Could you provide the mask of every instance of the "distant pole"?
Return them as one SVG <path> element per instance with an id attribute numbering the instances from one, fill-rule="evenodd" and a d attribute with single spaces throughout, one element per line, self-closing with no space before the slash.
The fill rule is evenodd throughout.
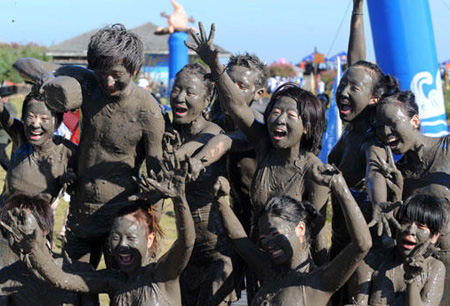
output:
<path id="1" fill-rule="evenodd" d="M 441 136 L 447 134 L 447 129 L 441 78 L 439 70 L 435 43 L 430 11 L 428 0 L 368 0 L 368 5 L 377 63 L 385 73 L 391 74 L 398 79 L 403 90 L 409 89 L 414 92 L 419 109 L 422 132 L 430 136 Z"/>
<path id="2" fill-rule="evenodd" d="M 169 37 L 168 44 L 169 42 L 169 83 L 168 92 L 170 92 L 174 83 L 175 77 L 178 71 L 180 71 L 184 66 L 188 64 L 189 60 L 188 55 L 188 48 L 184 45 L 184 41 L 188 41 L 188 34 L 185 32 L 173 32 Z"/>

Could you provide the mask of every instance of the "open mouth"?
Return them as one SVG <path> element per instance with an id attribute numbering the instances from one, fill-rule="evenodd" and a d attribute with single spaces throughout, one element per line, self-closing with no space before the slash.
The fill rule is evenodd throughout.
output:
<path id="1" fill-rule="evenodd" d="M 119 254 L 117 255 L 117 259 L 119 263 L 119 264 L 124 265 L 130 265 L 132 263 L 133 259 L 133 255 L 131 254 Z"/>
<path id="2" fill-rule="evenodd" d="M 176 105 L 174 108 L 175 116 L 180 117 L 185 116 L 188 110 L 186 106 L 182 105 Z"/>
<path id="3" fill-rule="evenodd" d="M 351 111 L 352 107 L 348 100 L 349 99 L 342 99 L 340 102 L 340 112 L 344 114 L 348 114 Z"/>
<path id="4" fill-rule="evenodd" d="M 414 249 L 417 243 L 413 238 L 406 236 L 408 237 L 403 238 L 402 243 L 404 249 L 410 250 Z"/>
<path id="5" fill-rule="evenodd" d="M 387 144 L 391 149 L 392 150 L 398 149 L 397 148 L 400 142 L 400 139 L 394 136 L 390 136 L 387 141 Z"/>
<path id="6" fill-rule="evenodd" d="M 272 258 L 275 260 L 279 258 L 284 254 L 283 250 L 279 249 L 280 250 L 273 250 L 269 252 Z"/>
<path id="7" fill-rule="evenodd" d="M 31 131 L 30 132 L 30 139 L 34 141 L 38 140 L 42 137 L 43 133 L 42 131 L 37 131 L 33 130 Z"/>
<path id="8" fill-rule="evenodd" d="M 276 128 L 275 130 L 274 128 L 273 135 L 273 139 L 278 140 L 280 140 L 287 136 L 287 131 L 285 129 L 281 128 Z"/>

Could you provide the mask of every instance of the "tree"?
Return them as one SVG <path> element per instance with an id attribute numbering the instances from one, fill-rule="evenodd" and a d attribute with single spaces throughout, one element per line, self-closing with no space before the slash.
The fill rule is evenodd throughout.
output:
<path id="1" fill-rule="evenodd" d="M 17 59 L 25 57 L 31 57 L 47 61 L 51 60 L 51 57 L 45 55 L 46 47 L 38 45 L 34 43 L 30 43 L 23 45 L 16 43 L 2 43 L 0 46 L 0 81 L 7 80 L 16 83 L 23 81 L 14 69 L 13 69 L 12 65 Z"/>

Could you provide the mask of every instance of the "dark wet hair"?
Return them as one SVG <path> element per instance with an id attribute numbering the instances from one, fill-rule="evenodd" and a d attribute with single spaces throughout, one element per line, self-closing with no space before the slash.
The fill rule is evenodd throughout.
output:
<path id="1" fill-rule="evenodd" d="M 54 217 L 52 208 L 51 207 L 50 199 L 40 194 L 33 196 L 27 194 L 22 192 L 16 192 L 9 197 L 0 208 L 0 220 L 6 223 L 7 217 L 7 212 L 12 210 L 16 208 L 21 209 L 29 210 L 33 215 L 42 231 L 44 231 L 47 233 L 46 237 L 52 243 L 53 237 Z"/>
<path id="2" fill-rule="evenodd" d="M 30 92 L 25 98 L 23 102 L 21 117 L 22 121 L 26 118 L 27 114 L 27 109 L 30 102 L 32 100 L 40 101 L 45 103 L 45 99 L 43 95 L 32 92 Z M 63 113 L 56 113 L 50 110 L 50 111 L 52 115 L 55 119 L 55 131 L 60 126 L 63 120 Z"/>
<path id="3" fill-rule="evenodd" d="M 381 99 L 384 96 L 388 96 L 400 91 L 400 87 L 397 81 L 393 76 L 389 75 L 385 75 L 381 69 L 375 64 L 365 61 L 361 60 L 350 66 L 352 67 L 359 66 L 364 68 L 368 70 L 373 80 L 372 97 L 377 97 Z"/>
<path id="4" fill-rule="evenodd" d="M 402 109 L 403 113 L 411 119 L 415 115 L 419 115 L 419 109 L 417 104 L 415 101 L 415 95 L 409 90 L 405 90 L 407 91 L 402 91 L 386 97 L 379 101 L 378 105 L 382 106 L 380 105 L 391 103 L 395 104 Z"/>
<path id="5" fill-rule="evenodd" d="M 151 251 L 157 252 L 159 239 L 163 237 L 163 232 L 158 222 L 158 219 L 156 213 L 153 208 L 154 207 L 147 202 L 142 200 L 137 200 L 127 205 L 120 209 L 116 215 L 116 219 L 117 218 L 123 217 L 128 215 L 134 218 L 143 225 L 146 231 L 146 235 L 153 233 L 155 234 L 155 238 L 151 247 Z"/>
<path id="6" fill-rule="evenodd" d="M 230 70 L 234 66 L 244 66 L 257 73 L 257 77 L 255 81 L 255 86 L 258 88 L 264 87 L 266 81 L 268 77 L 269 73 L 267 66 L 262 62 L 260 60 L 255 54 L 251 54 L 247 52 L 244 54 L 239 54 L 231 56 L 227 65 L 227 70 Z"/>
<path id="7" fill-rule="evenodd" d="M 180 74 L 185 72 L 187 73 L 196 75 L 201 80 L 203 80 L 204 84 L 207 89 L 207 93 L 206 97 L 211 101 L 214 90 L 214 84 L 211 78 L 211 76 L 210 72 L 208 68 L 198 63 L 193 63 L 195 64 L 189 64 L 184 66 L 176 75 L 175 79 L 177 79 Z"/>
<path id="8" fill-rule="evenodd" d="M 400 208 L 397 214 L 397 218 L 400 222 L 403 219 L 407 219 L 412 221 L 416 221 L 422 224 L 426 224 L 429 228 L 432 235 L 439 233 L 444 225 L 446 221 L 445 213 L 443 205 L 444 205 L 437 197 L 429 195 L 423 194 L 418 194 L 416 195 L 410 196 Z"/>
<path id="9" fill-rule="evenodd" d="M 291 197 L 287 196 L 275 196 L 270 199 L 265 205 L 260 214 L 260 218 L 264 214 L 270 214 L 278 217 L 284 220 L 294 227 L 296 227 L 299 222 L 304 222 L 306 226 L 305 238 L 308 243 L 310 243 L 312 235 L 314 231 L 314 227 L 315 221 L 320 215 L 316 209 L 310 202 L 306 201 L 301 202 Z"/>
<path id="10" fill-rule="evenodd" d="M 124 66 L 132 76 L 135 72 L 139 70 L 144 62 L 144 49 L 143 44 L 136 34 L 126 30 L 125 26 L 122 24 L 114 24 L 114 25 L 105 27 L 92 36 L 89 43 L 87 52 L 88 68 L 93 70 L 96 69 L 105 70 L 122 60 Z"/>
<path id="11" fill-rule="evenodd" d="M 281 97 L 286 96 L 292 98 L 297 102 L 297 106 L 303 125 L 307 132 L 306 134 L 302 136 L 301 143 L 301 150 L 307 152 L 315 152 L 320 148 L 322 139 L 324 120 L 324 109 L 321 103 L 315 95 L 308 91 L 303 89 L 292 83 L 286 83 L 282 85 L 273 93 L 264 113 L 264 120 L 267 126 L 269 116 L 275 104 Z"/>

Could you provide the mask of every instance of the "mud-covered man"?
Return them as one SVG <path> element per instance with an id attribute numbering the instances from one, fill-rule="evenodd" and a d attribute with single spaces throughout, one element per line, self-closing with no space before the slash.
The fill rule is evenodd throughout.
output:
<path id="1" fill-rule="evenodd" d="M 138 176 L 140 168 L 145 158 L 147 169 L 159 170 L 159 160 L 162 155 L 161 142 L 164 130 L 164 120 L 157 102 L 144 90 L 138 87 L 132 80 L 143 64 L 143 44 L 139 38 L 120 24 L 101 29 L 91 37 L 87 53 L 88 69 L 76 66 L 60 66 L 32 59 L 20 59 L 13 65 L 24 79 L 36 83 L 47 98 L 48 107 L 53 110 L 66 112 L 81 107 L 82 113 L 81 137 L 79 146 L 78 179 L 70 205 L 66 250 L 72 259 L 89 260 L 92 265 L 97 265 L 108 234 L 116 208 L 112 203 L 125 202 L 129 196 L 138 192 L 138 188 L 132 176 Z"/>

